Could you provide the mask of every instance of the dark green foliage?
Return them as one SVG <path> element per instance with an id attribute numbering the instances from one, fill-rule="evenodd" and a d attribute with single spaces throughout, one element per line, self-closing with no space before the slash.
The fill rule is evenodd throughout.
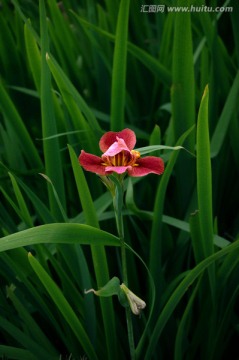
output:
<path id="1" fill-rule="evenodd" d="M 238 73 L 239 53 L 238 2 L 233 0 L 226 3 L 233 11 L 170 12 L 167 6 L 191 6 L 190 0 L 140 2 L 136 0 L 78 0 L 38 0 L 2 0 L 0 8 L 0 278 L 0 356 L 4 359 L 128 359 L 129 353 L 124 312 L 116 297 L 100 298 L 84 294 L 85 289 L 99 289 L 115 276 L 122 282 L 117 233 L 111 197 L 98 176 L 83 171 L 76 160 L 82 149 L 100 156 L 98 142 L 104 132 L 128 127 L 135 131 L 137 138 L 136 148 L 141 148 L 143 157 L 150 151 L 165 160 L 165 173 L 160 177 L 151 174 L 143 178 L 126 179 L 123 215 L 127 245 L 128 287 L 148 304 L 142 315 L 133 319 L 137 359 L 216 360 L 228 358 L 232 348 L 237 349 L 239 322 L 238 303 L 239 249 L 239 193 L 238 189 L 239 163 L 239 130 L 238 111 L 239 77 Z M 165 4 L 165 11 L 148 12 L 151 5 L 156 7 Z M 224 6 L 221 2 L 208 1 L 208 7 Z M 179 148 L 172 150 L 159 145 L 171 147 L 182 146 L 190 152 Z M 239 352 L 235 350 L 232 359 L 238 358 Z M 205 6 L 202 0 L 198 8 Z M 147 12 L 141 11 L 145 4 Z"/>

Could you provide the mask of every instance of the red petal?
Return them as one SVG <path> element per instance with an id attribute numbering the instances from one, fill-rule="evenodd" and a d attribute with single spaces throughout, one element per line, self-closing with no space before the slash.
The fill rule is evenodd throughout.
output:
<path id="1" fill-rule="evenodd" d="M 111 131 L 104 134 L 101 138 L 99 144 L 99 146 L 102 152 L 106 152 L 109 147 L 115 142 L 117 141 L 117 137 L 123 139 L 130 151 L 131 150 L 134 148 L 134 147 L 136 143 L 136 138 L 135 133 L 131 130 L 129 129 L 125 129 L 119 132 L 113 132 Z"/>
<path id="2" fill-rule="evenodd" d="M 129 168 L 128 171 L 129 176 L 136 177 L 144 176 L 148 174 L 153 173 L 159 175 L 163 173 L 164 171 L 164 163 L 162 159 L 157 157 L 149 156 L 148 157 L 140 158 L 138 159 L 136 164 L 139 166 L 132 166 L 130 170 Z"/>
<path id="3" fill-rule="evenodd" d="M 82 150 L 80 155 L 79 157 L 79 161 L 81 165 L 85 170 L 93 172 L 100 175 L 106 175 L 105 171 L 106 167 L 103 165 L 102 164 L 102 160 L 100 157 L 87 153 L 83 150 Z"/>

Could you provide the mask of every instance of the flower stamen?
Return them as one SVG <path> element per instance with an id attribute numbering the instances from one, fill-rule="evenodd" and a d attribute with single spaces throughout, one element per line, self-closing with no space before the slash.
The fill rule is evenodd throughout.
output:
<path id="1" fill-rule="evenodd" d="M 140 158 L 141 155 L 139 151 L 135 150 L 131 150 L 131 154 L 135 156 L 137 160 L 139 158 Z"/>
<path id="2" fill-rule="evenodd" d="M 136 162 L 139 157 L 140 157 L 140 153 L 136 150 L 128 151 L 123 150 L 117 154 L 113 156 L 108 156 L 102 155 L 102 161 L 103 159 L 102 165 L 105 166 L 137 166 Z"/>

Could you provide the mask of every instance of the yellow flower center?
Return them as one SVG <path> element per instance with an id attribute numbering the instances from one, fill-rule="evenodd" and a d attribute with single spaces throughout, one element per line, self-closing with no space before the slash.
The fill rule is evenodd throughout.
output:
<path id="1" fill-rule="evenodd" d="M 114 156 L 106 156 L 102 155 L 103 165 L 106 166 L 138 166 L 138 164 L 136 162 L 139 157 L 140 159 L 140 152 L 133 150 L 129 151 L 131 152 L 125 151 L 124 150 Z"/>

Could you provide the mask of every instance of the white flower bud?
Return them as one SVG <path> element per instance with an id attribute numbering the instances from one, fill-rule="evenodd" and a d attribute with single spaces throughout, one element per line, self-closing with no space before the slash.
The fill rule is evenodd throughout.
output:
<path id="1" fill-rule="evenodd" d="M 139 315 L 144 308 L 146 307 L 146 303 L 141 299 L 137 296 L 130 290 L 128 288 L 123 282 L 120 286 L 120 287 L 124 292 L 128 300 L 131 310 L 135 315 Z"/>

